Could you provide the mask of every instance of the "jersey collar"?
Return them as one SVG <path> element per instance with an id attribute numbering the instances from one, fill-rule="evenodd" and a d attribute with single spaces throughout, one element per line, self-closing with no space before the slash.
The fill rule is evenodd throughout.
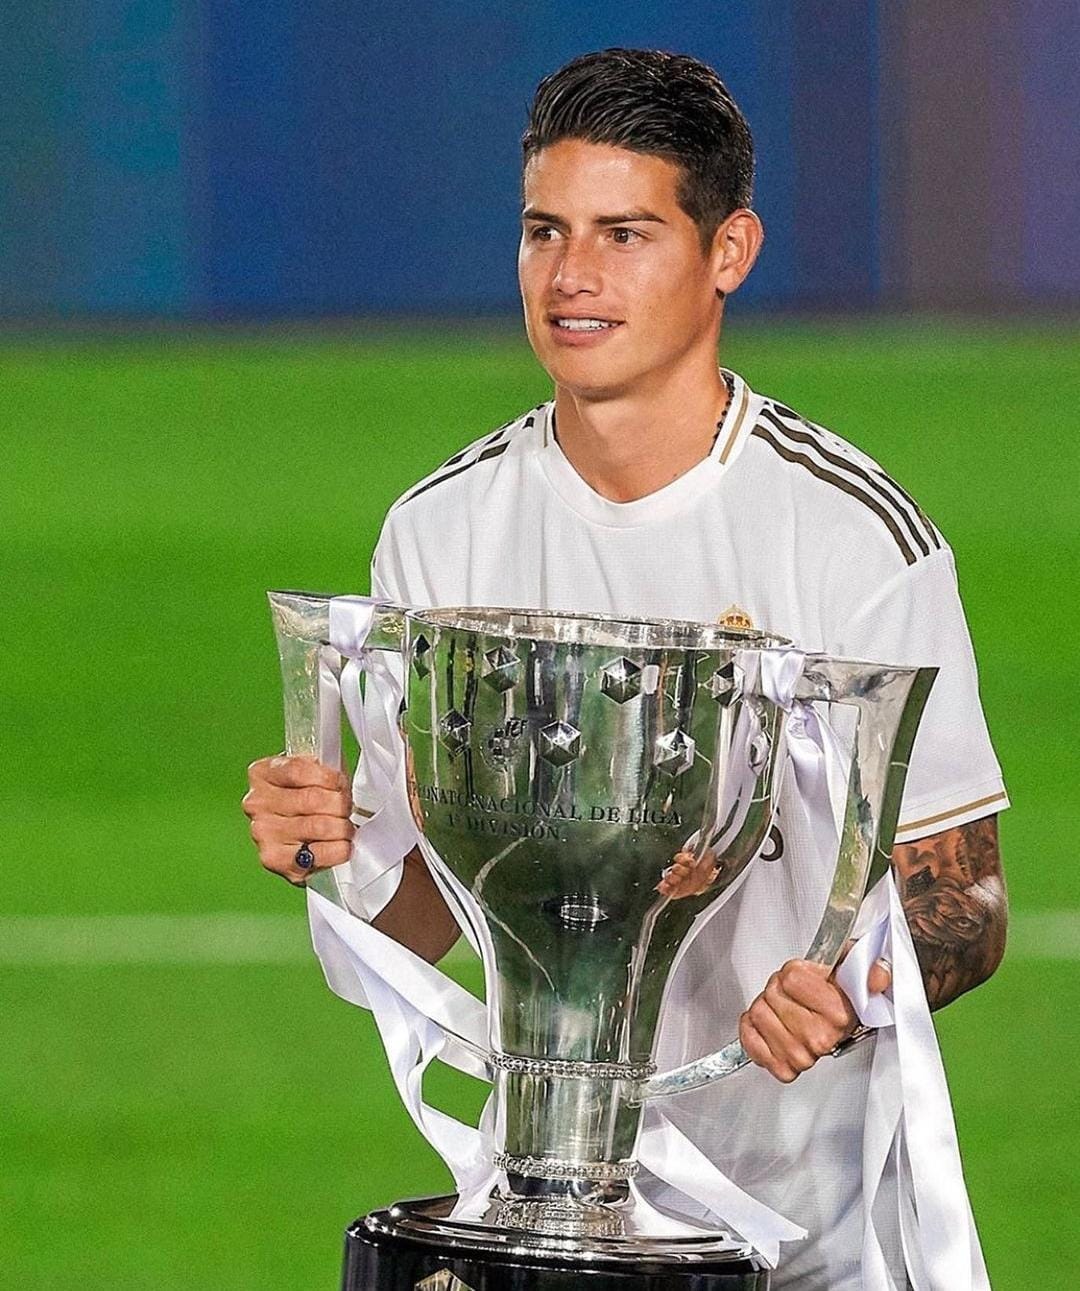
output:
<path id="1" fill-rule="evenodd" d="M 721 475 L 737 456 L 752 422 L 749 412 L 754 395 L 740 376 L 725 369 L 732 382 L 732 393 L 709 454 L 677 479 L 640 499 L 628 502 L 615 502 L 600 495 L 580 476 L 566 457 L 556 439 L 552 425 L 554 401 L 545 404 L 542 411 L 540 461 L 549 482 L 565 503 L 588 521 L 610 527 L 631 527 L 656 523 L 685 510 L 703 493 L 716 485 Z"/>

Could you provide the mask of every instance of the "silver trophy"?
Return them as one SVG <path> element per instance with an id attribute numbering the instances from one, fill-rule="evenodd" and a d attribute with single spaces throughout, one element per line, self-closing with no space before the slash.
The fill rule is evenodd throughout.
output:
<path id="1" fill-rule="evenodd" d="M 495 1140 L 491 1159 L 502 1180 L 479 1219 L 452 1218 L 453 1197 L 405 1202 L 366 1217 L 350 1230 L 346 1286 L 411 1286 L 452 1272 L 461 1286 L 571 1286 L 557 1277 L 587 1266 L 599 1287 L 632 1287 L 633 1270 L 671 1278 L 647 1286 L 764 1287 L 768 1279 L 745 1242 L 699 1224 L 670 1237 L 643 1234 L 632 1182 L 644 1105 L 720 1079 L 748 1062 L 738 1041 L 673 1071 L 658 1072 L 652 1056 L 664 994 L 675 959 L 697 916 L 725 895 L 760 852 L 775 816 L 791 711 L 843 714 L 849 755 L 835 817 L 835 868 L 821 923 L 805 958 L 835 964 L 866 890 L 888 865 L 909 753 L 935 671 L 791 653 L 777 636 L 711 625 L 498 609 L 412 609 L 378 606 L 364 649 L 397 652 L 404 699 L 399 721 L 408 761 L 409 798 L 426 858 L 454 893 L 483 955 L 488 1025 L 485 1064 L 493 1084 Z M 298 593 L 269 594 L 283 669 L 287 752 L 323 757 L 337 713 L 327 711 L 326 672 L 339 676 L 342 658 L 331 642 L 329 599 Z M 713 879 L 701 893 L 674 901 L 658 894 L 657 882 L 677 851 L 711 856 Z M 529 1260 L 540 1270 L 535 1281 L 483 1280 L 483 1270 Z M 308 881 L 324 895 L 347 906 L 339 876 L 329 869 Z M 786 704 L 775 683 L 776 663 L 788 669 Z"/>

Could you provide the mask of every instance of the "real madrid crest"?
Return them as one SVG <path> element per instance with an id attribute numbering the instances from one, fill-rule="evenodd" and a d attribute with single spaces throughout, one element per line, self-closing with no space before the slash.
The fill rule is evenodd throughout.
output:
<path id="1" fill-rule="evenodd" d="M 723 628 L 739 630 L 752 630 L 755 626 L 749 613 L 735 604 L 733 604 L 719 615 L 716 621 Z"/>

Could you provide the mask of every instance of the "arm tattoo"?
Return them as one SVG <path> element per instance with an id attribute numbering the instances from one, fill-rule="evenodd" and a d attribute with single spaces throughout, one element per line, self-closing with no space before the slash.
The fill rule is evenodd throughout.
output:
<path id="1" fill-rule="evenodd" d="M 902 904 L 906 914 L 931 1008 L 939 1008 L 992 975 L 1004 952 L 1006 917 L 1005 891 L 998 849 L 996 817 L 991 816 L 894 849 L 892 860 Z"/>

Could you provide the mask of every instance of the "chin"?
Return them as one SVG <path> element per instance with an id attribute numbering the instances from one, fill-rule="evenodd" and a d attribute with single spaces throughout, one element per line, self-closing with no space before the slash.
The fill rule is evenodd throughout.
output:
<path id="1" fill-rule="evenodd" d="M 558 387 L 577 398 L 593 402 L 605 401 L 625 396 L 630 388 L 628 383 L 619 381 L 608 375 L 601 379 L 591 380 L 574 376 L 553 375 L 553 380 Z"/>
<path id="2" fill-rule="evenodd" d="M 542 365 L 556 385 L 574 395 L 594 399 L 615 397 L 624 393 L 633 382 L 632 376 L 598 355 L 569 356 L 561 353 L 551 356 L 538 356 Z"/>

